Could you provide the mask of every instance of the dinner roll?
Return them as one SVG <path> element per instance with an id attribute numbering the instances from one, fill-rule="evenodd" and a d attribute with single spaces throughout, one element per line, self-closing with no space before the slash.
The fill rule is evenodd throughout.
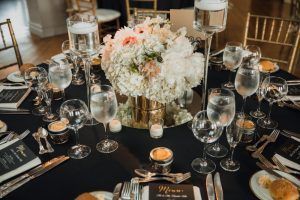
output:
<path id="1" fill-rule="evenodd" d="M 98 200 L 98 199 L 89 193 L 83 193 L 79 195 L 75 200 Z"/>
<path id="2" fill-rule="evenodd" d="M 296 186 L 295 187 L 292 183 L 285 179 L 277 179 L 272 182 L 269 187 L 269 190 L 273 199 L 276 200 L 297 200 L 299 197 L 299 193 Z"/>
<path id="3" fill-rule="evenodd" d="M 262 71 L 267 71 L 268 72 L 273 71 L 275 67 L 274 63 L 270 61 L 264 60 L 265 61 L 261 61 L 260 63 Z"/>

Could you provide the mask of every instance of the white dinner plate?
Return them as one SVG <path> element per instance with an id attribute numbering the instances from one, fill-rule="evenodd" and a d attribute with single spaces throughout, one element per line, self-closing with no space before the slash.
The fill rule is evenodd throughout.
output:
<path id="1" fill-rule="evenodd" d="M 7 80 L 11 81 L 12 82 L 24 82 L 24 80 L 23 76 L 22 76 L 20 71 L 16 71 L 11 73 L 7 76 Z"/>
<path id="2" fill-rule="evenodd" d="M 261 65 L 259 65 L 259 71 L 263 72 L 264 73 L 274 73 L 278 71 L 279 69 L 279 65 L 276 63 L 274 63 L 274 69 L 271 71 L 265 71 L 263 70 Z"/>
<path id="3" fill-rule="evenodd" d="M 269 190 L 263 187 L 258 183 L 259 177 L 263 175 L 267 175 L 269 176 L 271 180 L 275 180 L 278 179 L 278 178 L 270 174 L 264 170 L 261 170 L 252 175 L 252 176 L 250 179 L 249 184 L 252 191 L 255 195 L 258 198 L 262 200 L 273 200 L 269 192 Z M 283 172 L 276 170 L 275 170 L 277 173 L 281 175 L 287 179 L 294 181 L 295 183 L 300 184 L 300 181 L 296 178 L 293 176 Z"/>
<path id="4" fill-rule="evenodd" d="M 4 132 L 7 131 L 7 124 L 4 122 L 0 120 L 0 123 L 3 123 L 3 125 L 0 129 L 0 132 Z"/>
<path id="5" fill-rule="evenodd" d="M 94 191 L 89 193 L 99 200 L 104 200 L 102 199 L 107 200 L 112 200 L 113 196 L 114 195 L 110 192 L 102 191 Z"/>

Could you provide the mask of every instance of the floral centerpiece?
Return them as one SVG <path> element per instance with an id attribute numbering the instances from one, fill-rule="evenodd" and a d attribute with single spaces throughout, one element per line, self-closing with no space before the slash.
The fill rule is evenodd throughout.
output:
<path id="1" fill-rule="evenodd" d="M 157 101 L 161 103 L 167 103 L 174 100 L 183 94 L 186 89 L 194 87 L 199 84 L 203 76 L 204 58 L 202 54 L 193 52 L 193 47 L 186 36 L 186 29 L 182 28 L 175 32 L 171 31 L 169 21 L 159 18 L 148 18 L 141 24 L 139 24 L 132 28 L 125 27 L 116 32 L 115 36 L 107 35 L 104 39 L 105 46 L 102 51 L 102 68 L 105 72 L 106 76 L 110 81 L 114 88 L 121 94 L 134 97 L 139 96 L 144 96 L 149 99 Z"/>

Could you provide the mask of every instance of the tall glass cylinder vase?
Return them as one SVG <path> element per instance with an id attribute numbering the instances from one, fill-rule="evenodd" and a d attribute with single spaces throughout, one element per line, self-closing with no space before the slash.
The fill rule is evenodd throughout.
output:
<path id="1" fill-rule="evenodd" d="M 206 106 L 207 90 L 207 86 L 208 64 L 212 37 L 214 33 L 223 31 L 226 26 L 227 16 L 228 0 L 195 0 L 194 5 L 194 20 L 193 25 L 194 29 L 205 34 L 206 39 L 205 46 L 205 62 L 204 75 L 202 83 L 202 109 L 205 110 Z"/>
<path id="2" fill-rule="evenodd" d="M 90 112 L 90 104 L 89 100 L 90 96 L 90 86 L 91 84 L 90 77 L 91 56 L 99 54 L 100 48 L 100 44 L 98 26 L 98 22 L 96 17 L 91 15 L 81 15 L 77 14 L 77 15 L 72 16 L 67 19 L 68 31 L 69 38 L 70 44 L 70 49 L 78 55 L 83 61 L 85 72 L 86 83 L 87 89 L 87 103 Z M 92 118 L 91 114 L 85 125 L 95 125 L 99 123 Z"/>

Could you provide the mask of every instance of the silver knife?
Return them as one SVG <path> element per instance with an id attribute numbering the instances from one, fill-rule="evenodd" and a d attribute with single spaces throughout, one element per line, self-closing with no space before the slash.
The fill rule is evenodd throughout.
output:
<path id="1" fill-rule="evenodd" d="M 30 110 L 29 109 L 17 108 L 8 108 L 0 107 L 0 111 L 17 111 L 30 112 Z"/>
<path id="2" fill-rule="evenodd" d="M 208 200 L 215 200 L 215 196 L 214 187 L 213 183 L 212 174 L 208 174 L 206 178 L 206 188 L 207 190 Z"/>
<path id="3" fill-rule="evenodd" d="M 294 141 L 300 142 L 300 138 L 296 137 L 285 132 L 281 132 L 281 136 L 282 135 L 291 139 L 296 140 Z"/>
<path id="4" fill-rule="evenodd" d="M 263 165 L 262 163 L 256 162 L 256 165 L 270 174 L 276 176 L 276 177 L 285 179 L 293 183 L 295 186 L 300 187 L 300 185 L 296 183 L 292 180 L 288 179 L 289 178 L 284 177 L 275 171 Z"/>
<path id="5" fill-rule="evenodd" d="M 291 132 L 293 131 L 283 130 L 283 132 L 291 136 L 298 137 L 296 138 L 300 139 L 300 134 L 299 133 Z"/>
<path id="6" fill-rule="evenodd" d="M 214 176 L 214 185 L 215 189 L 216 197 L 217 200 L 222 200 L 224 199 L 223 195 L 223 191 L 221 181 L 219 172 L 217 172 Z"/>
<path id="7" fill-rule="evenodd" d="M 31 174 L 26 178 L 22 179 L 22 180 L 17 182 L 6 189 L 2 190 L 0 190 L 0 198 L 6 197 L 5 196 L 23 185 L 33 179 L 41 175 L 55 167 L 70 158 L 66 156 L 64 156 L 60 159 L 59 159 L 53 163 L 49 165 L 41 167 L 39 170 L 35 171 L 35 173 Z"/>
<path id="8" fill-rule="evenodd" d="M 113 193 L 113 199 L 111 200 L 119 200 L 122 186 L 122 183 L 118 183 L 115 187 Z"/>

